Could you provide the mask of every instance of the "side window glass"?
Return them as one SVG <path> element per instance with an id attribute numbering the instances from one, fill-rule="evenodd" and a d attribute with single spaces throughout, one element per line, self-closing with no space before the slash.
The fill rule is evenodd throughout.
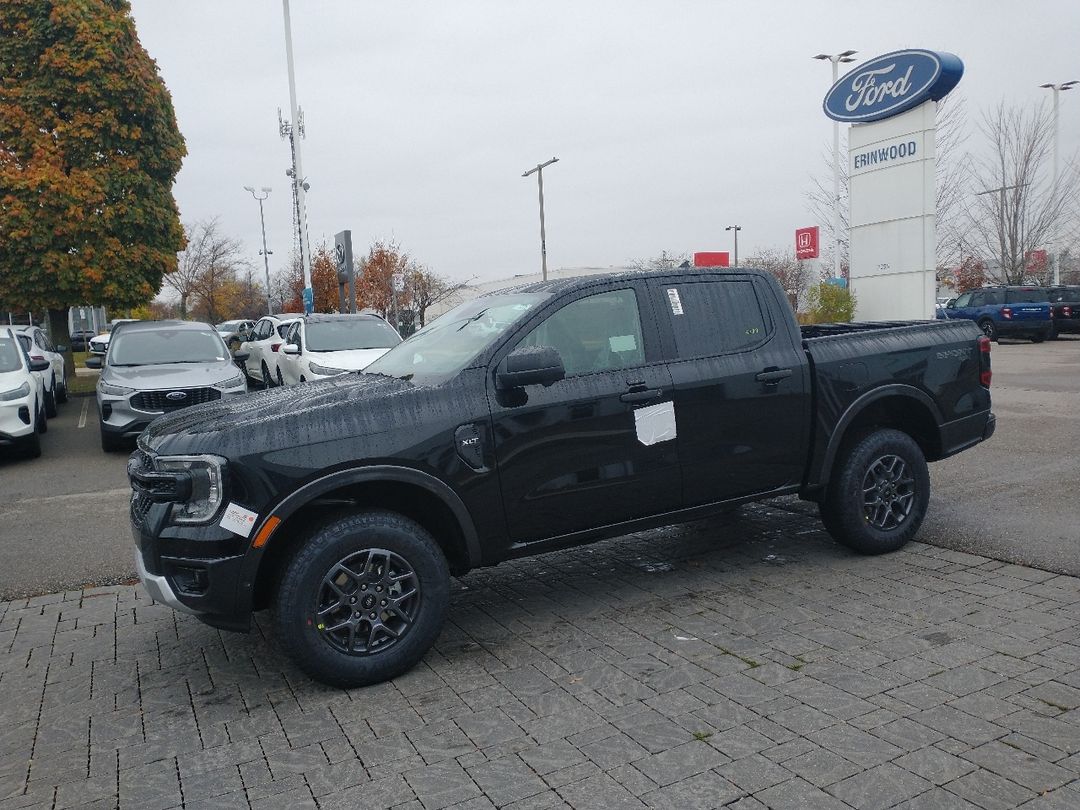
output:
<path id="1" fill-rule="evenodd" d="M 963 308 L 971 306 L 972 293 L 964 293 L 957 297 L 954 303 L 954 308 Z"/>
<path id="2" fill-rule="evenodd" d="M 985 293 L 984 305 L 999 305 L 1005 303 L 1005 290 L 992 290 Z"/>
<path id="3" fill-rule="evenodd" d="M 560 352 L 567 376 L 587 374 L 641 366 L 645 360 L 640 317 L 636 296 L 633 290 L 626 289 L 591 296 L 571 302 L 548 317 L 525 337 L 517 346 L 549 346 Z"/>
<path id="4" fill-rule="evenodd" d="M 983 293 L 976 293 L 972 295 L 969 306 L 974 307 L 980 307 L 986 305 L 986 295 Z"/>
<path id="5" fill-rule="evenodd" d="M 271 322 L 267 320 L 263 320 L 258 323 L 255 336 L 257 340 L 264 340 L 270 336 L 271 326 Z"/>
<path id="6" fill-rule="evenodd" d="M 665 285 L 661 291 L 662 300 L 660 304 L 670 313 L 678 356 L 682 359 L 713 356 L 744 350 L 760 343 L 767 338 L 770 331 L 752 281 L 725 280 Z"/>

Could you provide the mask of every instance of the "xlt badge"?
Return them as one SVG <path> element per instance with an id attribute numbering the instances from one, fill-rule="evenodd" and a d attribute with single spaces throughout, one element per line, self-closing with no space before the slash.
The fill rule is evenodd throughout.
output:
<path id="1" fill-rule="evenodd" d="M 455 432 L 456 449 L 459 457 L 471 468 L 477 471 L 482 471 L 486 469 L 484 462 L 484 450 L 482 438 L 478 426 L 473 424 L 459 426 Z"/>

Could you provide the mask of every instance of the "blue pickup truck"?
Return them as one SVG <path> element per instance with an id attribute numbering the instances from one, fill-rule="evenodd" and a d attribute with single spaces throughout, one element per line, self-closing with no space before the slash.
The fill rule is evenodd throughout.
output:
<path id="1" fill-rule="evenodd" d="M 1053 322 L 1046 289 L 1034 286 L 993 286 L 980 288 L 963 293 L 944 307 L 937 310 L 937 319 L 964 319 L 974 321 L 988 338 L 995 341 L 1000 337 L 1014 337 L 1027 338 L 1034 342 L 1041 342 L 1051 336 Z"/>

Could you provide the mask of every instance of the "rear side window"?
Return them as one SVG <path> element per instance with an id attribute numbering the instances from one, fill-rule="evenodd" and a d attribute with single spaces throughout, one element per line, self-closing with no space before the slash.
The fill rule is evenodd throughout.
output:
<path id="1" fill-rule="evenodd" d="M 1006 291 L 1005 302 L 1009 304 L 1020 303 L 1043 303 L 1049 300 L 1048 290 L 1044 288 L 1032 288 L 1028 289 L 1010 289 Z"/>
<path id="2" fill-rule="evenodd" d="M 683 284 L 665 285 L 661 288 L 661 307 L 670 313 L 678 356 L 684 359 L 712 356 L 744 350 L 761 343 L 768 335 L 769 329 L 752 281 L 722 280 Z"/>

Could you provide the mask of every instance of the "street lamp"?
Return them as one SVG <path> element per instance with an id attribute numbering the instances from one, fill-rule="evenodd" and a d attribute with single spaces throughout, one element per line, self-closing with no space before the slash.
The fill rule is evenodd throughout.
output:
<path id="1" fill-rule="evenodd" d="M 726 226 L 725 231 L 734 231 L 734 267 L 738 268 L 738 233 L 741 229 L 741 226 L 737 225 Z"/>
<path id="2" fill-rule="evenodd" d="M 1053 179 L 1055 191 L 1057 190 L 1060 179 L 1059 174 L 1059 92 L 1071 89 L 1080 82 L 1073 80 L 1056 85 L 1051 83 L 1041 84 L 1041 88 L 1053 90 Z M 1054 285 L 1060 284 L 1060 274 L 1057 247 L 1054 243 Z M 1056 233 L 1054 241 L 1056 242 Z"/>
<path id="3" fill-rule="evenodd" d="M 840 263 L 840 163 L 839 140 L 839 121 L 833 120 L 833 130 L 834 206 L 834 221 L 833 225 L 834 237 L 834 267 L 833 274 L 835 278 L 839 278 L 841 274 Z M 825 54 L 814 55 L 813 59 L 830 61 L 832 65 L 832 84 L 835 85 L 838 79 L 838 64 L 855 62 L 852 57 L 858 52 L 854 50 L 846 50 L 835 55 Z"/>
<path id="4" fill-rule="evenodd" d="M 261 187 L 261 197 L 252 186 L 245 186 L 244 189 L 250 193 L 258 201 L 259 205 L 263 248 L 260 252 L 264 259 L 264 264 L 266 284 L 267 314 L 272 314 L 272 307 L 270 289 L 270 280 L 268 264 L 268 257 L 272 252 L 267 249 L 266 242 L 265 224 L 263 208 L 263 202 L 269 195 L 272 189 L 269 187 Z"/>
<path id="5" fill-rule="evenodd" d="M 542 258 L 542 277 L 545 282 L 547 278 L 546 237 L 545 227 L 543 186 L 542 172 L 544 168 L 558 161 L 558 157 L 554 157 L 549 160 L 539 164 L 533 168 L 523 173 L 522 177 L 527 177 L 536 172 L 538 179 L 539 205 L 540 219 L 541 250 Z"/>

